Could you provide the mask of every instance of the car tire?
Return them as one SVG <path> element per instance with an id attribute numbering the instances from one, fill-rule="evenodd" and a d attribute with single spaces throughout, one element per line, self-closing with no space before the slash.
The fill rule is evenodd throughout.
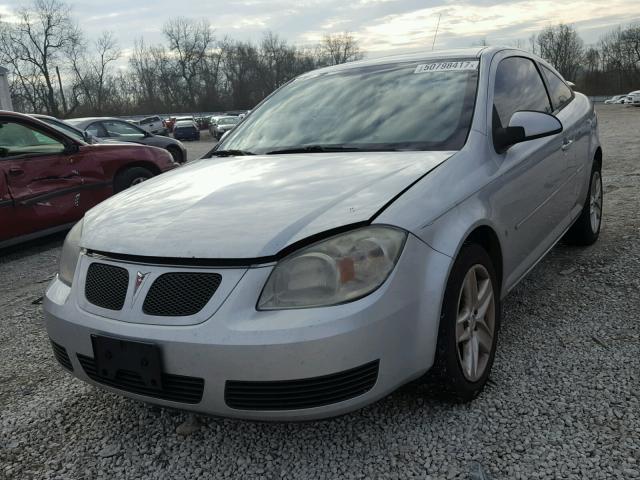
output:
<path id="1" fill-rule="evenodd" d="M 475 244 L 464 244 L 456 260 L 448 278 L 440 319 L 435 361 L 429 376 L 437 384 L 437 392 L 444 400 L 461 403 L 471 401 L 481 393 L 489 377 L 496 350 L 501 310 L 499 284 L 491 258 L 483 248 Z"/>
<path id="2" fill-rule="evenodd" d="M 131 167 L 119 173 L 114 180 L 114 192 L 118 193 L 126 189 L 143 182 L 154 176 L 154 174 L 148 169 L 141 167 Z"/>
<path id="3" fill-rule="evenodd" d="M 603 194 L 601 171 L 600 162 L 594 162 L 590 177 L 587 197 L 580 215 L 565 235 L 565 239 L 569 244 L 583 246 L 591 245 L 597 241 L 600 232 L 602 220 Z"/>
<path id="4" fill-rule="evenodd" d="M 183 155 L 179 148 L 175 146 L 169 146 L 168 148 L 167 146 L 167 151 L 172 155 L 173 159 L 176 163 L 182 164 L 185 160 L 184 161 Z"/>

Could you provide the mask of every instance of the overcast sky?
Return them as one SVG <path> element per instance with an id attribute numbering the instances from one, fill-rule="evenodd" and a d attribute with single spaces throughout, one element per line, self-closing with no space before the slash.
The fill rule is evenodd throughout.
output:
<path id="1" fill-rule="evenodd" d="M 136 38 L 143 37 L 147 43 L 161 42 L 161 24 L 171 17 L 178 16 L 209 20 L 219 39 L 225 36 L 245 40 L 259 40 L 266 30 L 271 30 L 291 42 L 302 45 L 313 45 L 326 33 L 349 31 L 354 34 L 369 57 L 430 48 L 439 14 L 442 18 L 435 48 L 465 47 L 477 44 L 485 39 L 491 44 L 510 44 L 519 39 L 525 40 L 546 26 L 563 22 L 575 26 L 587 44 L 596 42 L 603 33 L 619 24 L 640 23 L 640 0 L 474 0 L 462 1 L 440 0 L 147 0 L 112 0 L 105 2 L 90 0 L 71 0 L 74 14 L 88 36 L 96 36 L 103 30 L 115 31 L 124 52 L 131 47 Z M 0 16 L 10 20 L 11 10 L 28 2 L 24 0 L 0 0 Z"/>

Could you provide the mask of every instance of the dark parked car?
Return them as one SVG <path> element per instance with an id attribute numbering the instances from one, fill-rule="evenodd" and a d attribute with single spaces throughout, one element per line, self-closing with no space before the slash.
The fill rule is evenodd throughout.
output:
<path id="1" fill-rule="evenodd" d="M 86 211 L 113 194 L 177 166 L 170 155 L 162 149 L 140 145 L 117 143 L 87 143 L 80 134 L 68 134 L 57 128 L 29 116 L 0 110 L 0 220 L 0 248 L 68 228 L 81 218 Z"/>
<path id="2" fill-rule="evenodd" d="M 187 159 L 187 153 L 185 147 L 178 141 L 169 137 L 154 135 L 131 123 L 117 118 L 101 117 L 95 117 L 93 118 L 83 118 L 69 119 L 68 123 L 80 129 L 89 133 L 93 136 L 102 139 L 110 139 L 122 142 L 132 142 L 166 149 L 177 163 L 184 163 Z"/>
<path id="3" fill-rule="evenodd" d="M 92 136 L 90 133 L 79 129 L 68 123 L 55 117 L 39 114 L 30 114 L 28 115 L 48 124 L 66 134 L 78 140 L 84 141 L 89 144 L 102 143 L 104 142 L 119 143 L 106 140 L 102 140 Z"/>
<path id="4" fill-rule="evenodd" d="M 173 134 L 175 139 L 185 140 L 187 139 L 196 140 L 200 140 L 200 130 L 194 122 L 190 121 L 178 121 L 174 126 L 173 130 Z"/>

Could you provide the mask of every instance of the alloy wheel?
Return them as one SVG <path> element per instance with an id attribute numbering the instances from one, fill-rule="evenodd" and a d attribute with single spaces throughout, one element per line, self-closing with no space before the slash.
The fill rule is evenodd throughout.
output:
<path id="1" fill-rule="evenodd" d="M 458 359 L 464 375 L 467 380 L 473 382 L 478 381 L 484 373 L 489 362 L 494 341 L 496 310 L 491 278 L 486 268 L 479 263 L 470 268 L 465 277 L 459 293 L 456 323 L 456 339 Z"/>
<path id="2" fill-rule="evenodd" d="M 142 176 L 141 176 L 133 179 L 130 184 L 132 186 L 139 184 L 147 180 L 147 178 Z"/>
<path id="3" fill-rule="evenodd" d="M 602 186 L 600 173 L 599 171 L 595 171 L 592 176 L 590 191 L 590 219 L 592 231 L 595 233 L 599 231 L 602 213 Z"/>

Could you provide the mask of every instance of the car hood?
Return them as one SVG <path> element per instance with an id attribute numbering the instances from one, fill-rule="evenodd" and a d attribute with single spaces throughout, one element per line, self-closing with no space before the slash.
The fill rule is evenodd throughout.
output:
<path id="1" fill-rule="evenodd" d="M 104 252 L 145 256 L 222 259 L 252 259 L 274 255 L 287 246 L 312 235 L 343 226 L 367 221 L 411 184 L 451 156 L 454 152 L 403 152 L 323 153 L 209 158 L 196 161 L 186 166 L 161 175 L 112 197 L 85 214 L 81 247 Z"/>

